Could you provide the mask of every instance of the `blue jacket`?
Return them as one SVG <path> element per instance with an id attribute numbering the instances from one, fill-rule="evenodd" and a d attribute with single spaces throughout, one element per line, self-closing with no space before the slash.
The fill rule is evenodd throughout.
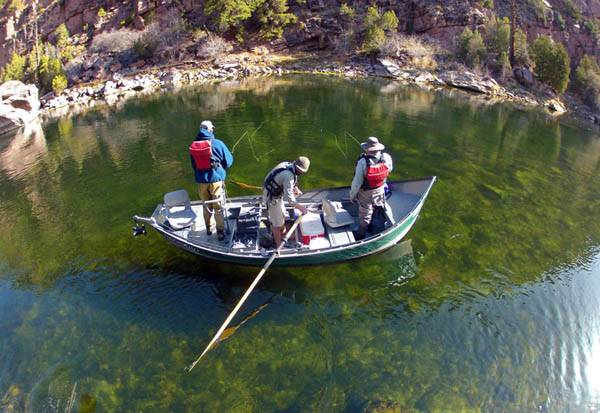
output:
<path id="1" fill-rule="evenodd" d="M 215 138 L 213 134 L 203 127 L 194 139 L 195 141 L 206 140 L 212 140 L 211 144 L 212 154 L 216 161 L 222 165 L 215 170 L 198 170 L 195 163 L 194 158 L 190 155 L 192 165 L 194 172 L 195 181 L 198 183 L 209 183 L 223 181 L 226 179 L 226 173 L 225 168 L 229 168 L 233 163 L 233 156 L 225 144 L 220 140 Z"/>

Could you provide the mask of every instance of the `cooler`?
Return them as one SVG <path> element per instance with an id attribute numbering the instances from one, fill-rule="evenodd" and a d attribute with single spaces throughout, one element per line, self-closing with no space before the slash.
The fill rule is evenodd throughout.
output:
<path id="1" fill-rule="evenodd" d="M 304 245 L 309 245 L 312 239 L 325 237 L 325 230 L 323 225 L 319 214 L 309 213 L 302 217 L 299 225 L 301 238 Z"/>

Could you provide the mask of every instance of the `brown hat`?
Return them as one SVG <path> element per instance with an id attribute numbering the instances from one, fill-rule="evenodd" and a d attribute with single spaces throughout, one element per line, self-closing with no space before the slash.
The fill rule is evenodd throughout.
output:
<path id="1" fill-rule="evenodd" d="M 364 142 L 359 145 L 366 151 L 378 151 L 382 150 L 386 147 L 385 146 L 379 142 L 377 137 L 369 137 L 367 142 Z"/>
<path id="2" fill-rule="evenodd" d="M 295 167 L 296 167 L 303 173 L 307 172 L 309 168 L 310 164 L 310 160 L 307 157 L 301 156 L 294 162 Z"/>

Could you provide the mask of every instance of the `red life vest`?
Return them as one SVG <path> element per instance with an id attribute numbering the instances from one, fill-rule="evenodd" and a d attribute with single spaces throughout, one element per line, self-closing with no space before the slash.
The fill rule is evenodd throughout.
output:
<path id="1" fill-rule="evenodd" d="M 389 174 L 389 168 L 384 162 L 383 156 L 380 156 L 379 159 L 375 156 L 366 154 L 362 154 L 359 159 L 365 158 L 366 162 L 366 170 L 365 179 L 363 180 L 362 189 L 374 189 L 382 186 L 385 182 Z"/>
<path id="2" fill-rule="evenodd" d="M 208 169 L 216 169 L 217 165 L 212 155 L 212 149 L 210 140 L 202 140 L 198 141 L 194 141 L 191 145 L 189 149 L 192 156 L 196 164 L 197 169 L 203 170 Z"/>

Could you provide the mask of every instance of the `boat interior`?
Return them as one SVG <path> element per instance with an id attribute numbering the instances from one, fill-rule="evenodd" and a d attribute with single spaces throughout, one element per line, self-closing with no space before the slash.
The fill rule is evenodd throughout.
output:
<path id="1" fill-rule="evenodd" d="M 219 242 L 215 229 L 208 233 L 203 216 L 203 203 L 199 201 L 191 201 L 188 193 L 184 189 L 165 194 L 163 204 L 159 204 L 154 212 L 153 217 L 165 230 L 172 232 L 191 243 L 201 247 L 235 253 L 264 252 L 275 248 L 265 207 L 261 197 L 244 197 L 206 202 L 209 209 L 220 202 L 225 226 L 225 239 Z M 348 187 L 342 187 L 308 191 L 298 200 L 311 212 L 304 217 L 286 244 L 286 248 L 282 252 L 323 249 L 348 245 L 356 242 L 354 233 L 358 228 L 358 202 L 351 203 L 348 198 Z M 376 208 L 365 241 L 400 222 L 410 214 L 430 187 L 431 179 L 389 183 L 385 208 Z M 286 225 L 290 227 L 299 213 L 291 208 L 287 210 Z"/>

